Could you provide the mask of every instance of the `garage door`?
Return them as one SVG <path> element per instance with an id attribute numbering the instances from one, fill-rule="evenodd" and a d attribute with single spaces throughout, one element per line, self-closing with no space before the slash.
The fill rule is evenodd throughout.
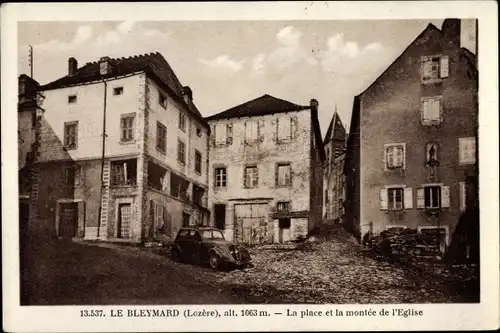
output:
<path id="1" fill-rule="evenodd" d="M 249 245 L 266 243 L 268 239 L 268 232 L 267 227 L 269 216 L 267 204 L 238 204 L 234 206 L 235 208 L 235 235 L 234 239 L 239 243 L 249 244 Z"/>

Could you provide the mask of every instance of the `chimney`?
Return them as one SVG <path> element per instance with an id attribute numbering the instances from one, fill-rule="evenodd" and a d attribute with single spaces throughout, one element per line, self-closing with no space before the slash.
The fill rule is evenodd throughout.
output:
<path id="1" fill-rule="evenodd" d="M 110 58 L 107 56 L 103 57 L 101 57 L 99 62 L 100 68 L 100 73 L 101 75 L 105 75 L 109 74 L 110 70 Z"/>
<path id="2" fill-rule="evenodd" d="M 188 103 L 192 102 L 193 98 L 192 95 L 192 91 L 189 86 L 185 86 L 184 88 L 183 86 L 183 96 L 186 103 Z"/>
<path id="3" fill-rule="evenodd" d="M 461 35 L 460 37 L 461 28 L 461 24 L 460 19 L 445 19 L 442 25 L 442 30 L 444 34 L 446 40 L 450 43 L 455 44 L 460 47 L 460 43 Z"/>
<path id="4" fill-rule="evenodd" d="M 318 108 L 319 104 L 317 100 L 315 99 L 311 99 L 310 101 L 310 105 L 311 109 L 315 111 L 316 113 L 318 110 Z"/>
<path id="5" fill-rule="evenodd" d="M 68 60 L 68 75 L 74 75 L 76 72 L 78 68 L 78 63 L 76 59 L 72 57 L 71 56 Z"/>

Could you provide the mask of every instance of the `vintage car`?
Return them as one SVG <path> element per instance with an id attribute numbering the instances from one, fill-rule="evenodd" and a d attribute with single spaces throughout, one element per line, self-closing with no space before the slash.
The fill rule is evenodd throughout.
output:
<path id="1" fill-rule="evenodd" d="M 250 264 L 251 258 L 247 250 L 242 246 L 234 244 L 226 240 L 221 230 L 215 228 L 205 227 L 182 227 L 179 231 L 171 247 L 171 255 L 173 260 L 178 261 L 192 261 L 204 263 L 208 263 L 212 269 L 218 269 L 232 266 L 243 267 Z"/>

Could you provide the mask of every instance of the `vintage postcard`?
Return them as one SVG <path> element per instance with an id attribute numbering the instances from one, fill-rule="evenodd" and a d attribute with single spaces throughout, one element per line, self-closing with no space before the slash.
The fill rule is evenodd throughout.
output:
<path id="1" fill-rule="evenodd" d="M 275 331 L 495 329 L 499 327 L 498 103 L 497 4 L 489 1 L 419 2 L 307 2 L 202 3 L 8 4 L 2 7 L 2 154 L 4 330 L 19 332 Z"/>

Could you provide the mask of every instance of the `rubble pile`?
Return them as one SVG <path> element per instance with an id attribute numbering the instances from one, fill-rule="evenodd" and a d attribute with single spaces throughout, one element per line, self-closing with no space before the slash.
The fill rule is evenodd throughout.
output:
<path id="1" fill-rule="evenodd" d="M 251 248 L 254 267 L 247 269 L 217 274 L 219 282 L 236 292 L 250 294 L 264 299 L 269 298 L 269 302 L 292 303 L 329 303 L 333 304 L 402 303 L 419 303 L 456 302 L 461 300 L 459 293 L 450 295 L 448 288 L 443 288 L 441 280 L 437 278 L 429 279 L 411 270 L 366 256 L 358 245 L 348 241 L 339 239 L 341 234 L 328 239 L 319 237 L 317 241 L 309 243 L 310 249 L 304 252 L 297 248 L 291 250 L 289 246 L 280 246 Z"/>

